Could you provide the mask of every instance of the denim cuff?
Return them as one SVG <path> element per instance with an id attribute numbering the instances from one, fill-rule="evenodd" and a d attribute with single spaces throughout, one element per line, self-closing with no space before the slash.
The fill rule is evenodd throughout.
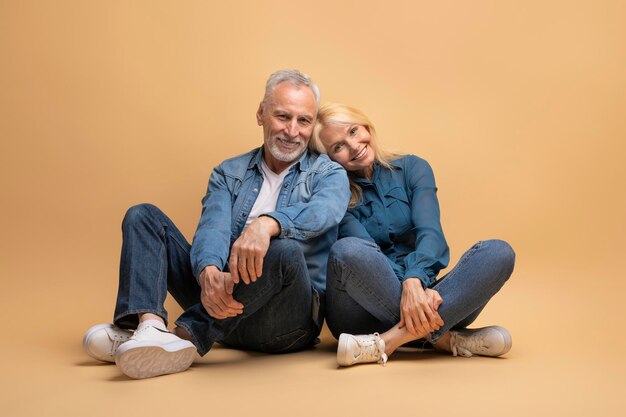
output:
<path id="1" fill-rule="evenodd" d="M 424 288 L 427 288 L 434 283 L 435 280 L 423 269 L 419 268 L 410 268 L 405 271 L 402 281 L 403 281 L 409 278 L 417 278 L 421 280 Z"/>
<path id="2" fill-rule="evenodd" d="M 117 327 L 129 329 L 136 329 L 139 321 L 138 316 L 140 314 L 147 313 L 154 314 L 160 317 L 164 320 L 166 327 L 168 324 L 167 312 L 163 309 L 139 308 L 137 309 L 129 310 L 119 313 L 114 316 L 113 322 Z M 135 318 L 124 320 L 130 316 Z"/>
<path id="3" fill-rule="evenodd" d="M 176 321 L 176 325 L 181 328 L 185 329 L 190 336 L 192 340 L 191 341 L 196 347 L 197 351 L 200 356 L 204 356 L 212 347 L 213 343 L 208 346 L 204 346 L 204 345 L 196 336 L 193 332 L 190 327 L 180 321 Z"/>

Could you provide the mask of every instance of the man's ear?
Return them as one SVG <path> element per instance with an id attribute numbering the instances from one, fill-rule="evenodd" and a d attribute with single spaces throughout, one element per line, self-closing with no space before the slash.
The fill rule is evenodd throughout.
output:
<path id="1" fill-rule="evenodd" d="M 260 126 L 262 126 L 263 106 L 263 102 L 261 102 L 257 111 L 256 116 L 257 120 L 257 124 Z"/>

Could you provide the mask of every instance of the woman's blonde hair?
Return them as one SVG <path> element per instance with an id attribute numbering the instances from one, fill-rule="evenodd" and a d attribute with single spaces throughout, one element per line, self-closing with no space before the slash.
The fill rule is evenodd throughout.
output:
<path id="1" fill-rule="evenodd" d="M 381 149 L 378 144 L 378 140 L 375 128 L 373 124 L 365 114 L 356 108 L 344 104 L 334 103 L 328 103 L 321 106 L 317 116 L 317 120 L 309 144 L 309 148 L 319 153 L 327 153 L 320 139 L 320 131 L 325 127 L 332 124 L 349 125 L 355 124 L 362 126 L 369 132 L 371 139 L 369 146 L 375 151 L 375 161 L 385 168 L 392 169 L 391 161 L 398 158 L 398 154 Z M 355 174 L 348 172 L 350 183 L 351 197 L 349 205 L 350 208 L 354 207 L 362 200 L 362 190 L 359 184 L 355 180 Z"/>

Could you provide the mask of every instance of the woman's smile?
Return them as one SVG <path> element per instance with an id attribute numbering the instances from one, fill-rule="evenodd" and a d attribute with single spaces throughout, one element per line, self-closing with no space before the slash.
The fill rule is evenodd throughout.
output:
<path id="1" fill-rule="evenodd" d="M 358 160 L 362 158 L 366 155 L 368 148 L 366 144 L 361 151 L 351 160 L 355 161 Z"/>

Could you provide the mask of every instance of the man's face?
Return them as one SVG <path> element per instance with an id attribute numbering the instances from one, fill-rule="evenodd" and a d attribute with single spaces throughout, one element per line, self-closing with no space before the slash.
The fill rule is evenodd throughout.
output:
<path id="1" fill-rule="evenodd" d="M 269 168 L 278 173 L 298 159 L 306 149 L 313 129 L 317 112 L 317 106 L 314 94 L 311 89 L 305 86 L 297 86 L 289 82 L 284 82 L 277 85 L 265 104 L 261 104 L 257 113 L 257 123 L 263 126 L 264 138 L 264 159 Z"/>

